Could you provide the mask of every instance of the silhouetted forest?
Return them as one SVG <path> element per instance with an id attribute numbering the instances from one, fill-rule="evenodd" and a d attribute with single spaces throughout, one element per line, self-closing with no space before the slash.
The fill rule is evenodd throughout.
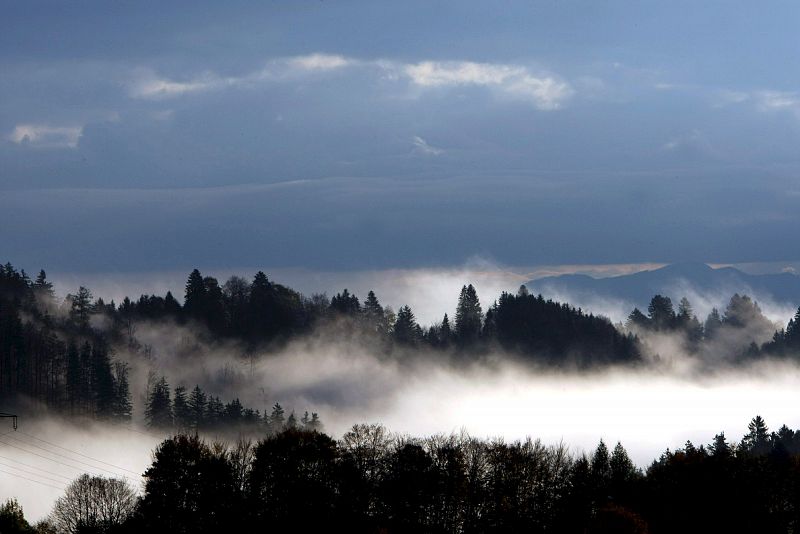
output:
<path id="1" fill-rule="evenodd" d="M 688 353 L 707 360 L 712 354 L 725 353 L 731 363 L 765 357 L 795 357 L 800 351 L 800 309 L 785 329 L 776 330 L 753 299 L 735 294 L 722 314 L 715 309 L 700 323 L 687 299 L 682 299 L 676 311 L 670 299 L 656 294 L 645 313 L 634 309 L 625 325 L 613 325 L 608 319 L 532 294 L 523 286 L 514 294 L 505 292 L 484 310 L 473 285 L 465 285 L 455 298 L 456 312 L 429 326 L 419 325 L 409 305 L 395 311 L 382 305 L 372 290 L 363 301 L 346 289 L 329 298 L 323 294 L 305 296 L 270 279 L 260 271 L 249 281 L 235 275 L 222 284 L 194 269 L 187 278 L 182 303 L 168 291 L 165 296 L 147 295 L 108 304 L 84 287 L 59 299 L 43 270 L 33 279 L 10 264 L 0 267 L 0 399 L 8 409 L 30 401 L 72 414 L 119 421 L 130 420 L 133 409 L 129 362 L 116 356 L 122 350 L 147 355 L 149 347 L 138 339 L 138 331 L 152 325 L 179 325 L 206 343 L 225 343 L 238 345 L 242 357 L 279 350 L 288 342 L 314 333 L 326 340 L 357 339 L 384 358 L 405 358 L 418 353 L 447 362 L 478 361 L 487 354 L 501 354 L 520 361 L 557 367 L 586 368 L 601 365 L 628 365 L 642 362 L 652 334 L 678 336 Z M 204 391 L 205 384 L 183 384 L 180 377 L 152 376 L 147 381 L 143 411 L 149 425 L 178 430 L 221 428 L 282 429 L 280 405 L 261 411 L 242 405 L 238 398 L 222 399 Z M 301 423 L 299 413 L 285 415 L 292 425 Z M 301 420 L 319 422 L 319 416 L 312 413 Z"/>
<path id="2" fill-rule="evenodd" d="M 640 358 L 638 342 L 633 335 L 620 333 L 608 320 L 528 293 L 524 287 L 515 295 L 505 293 L 484 312 L 473 285 L 465 285 L 459 296 L 453 321 L 445 313 L 440 323 L 424 327 L 418 323 L 411 308 L 405 305 L 396 312 L 382 305 L 372 290 L 362 302 L 346 289 L 330 298 L 325 295 L 306 296 L 268 279 L 261 271 L 249 281 L 235 275 L 222 284 L 194 269 L 188 276 L 182 303 L 172 295 L 146 295 L 116 303 L 96 299 L 85 286 L 59 300 L 43 270 L 33 279 L 8 263 L 0 271 L 0 401 L 14 407 L 22 397 L 71 413 L 124 421 L 131 417 L 132 407 L 128 363 L 114 357 L 115 348 L 145 352 L 149 349 L 137 339 L 137 327 L 153 323 L 184 325 L 206 342 L 235 342 L 241 345 L 243 354 L 278 349 L 294 338 L 321 331 L 333 341 L 338 337 L 357 338 L 387 357 L 425 350 L 445 358 L 477 359 L 496 347 L 538 363 L 585 365 L 634 362 Z M 170 388 L 167 377 L 151 376 L 147 387 L 146 420 L 151 426 L 195 429 L 216 425 L 270 427 L 276 410 L 268 414 L 242 406 L 238 398 L 224 402 L 204 392 L 199 384 L 189 392 L 185 386 Z M 289 413 L 287 421 L 297 422 L 298 416 Z M 319 420 L 313 412 L 307 420 Z"/>
<path id="3" fill-rule="evenodd" d="M 797 357 L 800 352 L 800 307 L 789 321 L 787 327 L 776 330 L 774 325 L 763 313 L 757 302 L 746 295 L 733 294 L 723 312 L 714 307 L 703 322 L 699 321 L 687 297 L 681 299 L 676 310 L 670 298 L 656 294 L 651 300 L 646 315 L 637 308 L 630 312 L 624 329 L 642 336 L 649 333 L 677 335 L 684 343 L 684 347 L 690 354 L 701 355 L 713 352 L 724 352 L 728 359 L 736 362 L 762 357 Z M 759 342 L 764 336 L 770 339 Z"/>
<path id="4" fill-rule="evenodd" d="M 355 425 L 338 441 L 316 430 L 286 429 L 255 442 L 242 440 L 232 445 L 205 442 L 196 435 L 179 434 L 162 442 L 154 452 L 152 465 L 145 471 L 143 491 L 138 497 L 123 481 L 85 475 L 73 482 L 56 504 L 52 516 L 35 528 L 27 526 L 21 509 L 13 499 L 0 508 L 0 532 L 50 532 L 55 527 L 67 532 L 167 532 L 178 533 L 339 531 L 373 533 L 383 532 L 470 533 L 507 532 L 603 533 L 754 532 L 761 534 L 796 532 L 800 524 L 800 433 L 783 426 L 773 433 L 757 415 L 738 444 L 730 442 L 721 432 L 707 446 L 688 443 L 674 451 L 667 450 L 644 471 L 637 468 L 620 442 L 611 449 L 603 442 L 587 454 L 574 454 L 565 445 L 547 446 L 532 440 L 512 442 L 477 439 L 464 434 L 423 438 L 393 435 L 382 425 Z M 86 495 L 108 506 L 92 508 L 84 506 Z"/>

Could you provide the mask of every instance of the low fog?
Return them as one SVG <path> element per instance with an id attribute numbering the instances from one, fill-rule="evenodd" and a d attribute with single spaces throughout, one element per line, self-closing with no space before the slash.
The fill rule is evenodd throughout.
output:
<path id="1" fill-rule="evenodd" d="M 355 423 L 382 423 L 394 433 L 419 436 L 465 432 L 478 437 L 503 437 L 507 442 L 531 436 L 550 444 L 565 442 L 574 453 L 592 450 L 601 438 L 611 444 L 621 441 L 639 467 L 645 467 L 665 449 L 682 447 L 688 439 L 696 444 L 707 443 L 722 430 L 730 440 L 739 441 L 752 417 L 760 413 L 773 430 L 782 424 L 800 428 L 796 406 L 800 405 L 800 365 L 787 361 L 766 360 L 734 366 L 727 354 L 738 340 L 721 342 L 698 356 L 690 354 L 682 337 L 668 334 L 643 335 L 647 362 L 635 367 L 569 370 L 538 367 L 497 351 L 469 363 L 454 353 L 449 356 L 418 351 L 388 356 L 356 338 L 322 331 L 297 339 L 277 351 L 248 353 L 235 343 L 210 343 L 190 327 L 171 324 L 138 323 L 135 328 L 136 348 L 116 347 L 113 357 L 130 362 L 134 417 L 131 427 L 93 424 L 65 419 L 20 419 L 18 432 L 12 432 L 9 421 L 0 435 L 0 471 L 17 475 L 0 477 L 0 497 L 17 497 L 31 520 L 45 517 L 69 480 L 85 471 L 128 477 L 138 488 L 154 447 L 165 435 L 147 429 L 143 421 L 144 399 L 151 377 L 165 375 L 171 387 L 199 385 L 225 402 L 234 398 L 262 413 L 278 401 L 288 413 L 319 412 L 325 431 L 337 438 Z M 459 286 L 468 282 L 477 283 L 485 310 L 502 289 L 514 289 L 521 281 L 517 274 L 475 276 L 475 271 L 450 271 L 398 272 L 352 286 L 361 296 L 370 282 L 384 302 L 394 305 L 404 295 L 413 302 L 421 324 L 429 324 L 454 309 Z M 752 334 L 764 342 L 774 328 L 782 328 L 794 310 L 758 301 L 771 323 Z M 685 290 L 701 322 L 711 306 L 722 309 L 730 295 L 701 295 Z M 596 311 L 620 322 L 630 312 L 625 303 L 598 303 Z M 209 440 L 231 440 L 230 436 L 206 435 Z M 83 279 L 85 286 L 103 287 Z M 101 288 L 95 295 L 108 296 Z"/>
<path id="2" fill-rule="evenodd" d="M 200 362 L 169 362 L 166 357 L 156 357 L 160 370 L 168 374 L 172 384 L 202 382 L 225 398 L 239 396 L 246 404 L 264 410 L 278 399 L 287 410 L 312 408 L 320 413 L 325 431 L 337 438 L 356 422 L 381 422 L 393 432 L 418 436 L 465 431 L 478 437 L 503 437 L 507 442 L 531 436 L 552 444 L 564 441 L 573 452 L 591 451 L 602 438 L 608 443 L 622 442 L 637 465 L 645 467 L 666 448 L 676 449 L 688 441 L 708 444 L 719 430 L 735 441 L 745 433 L 750 418 L 760 413 L 774 429 L 783 422 L 791 427 L 800 427 L 796 406 L 800 403 L 800 367 L 792 364 L 764 363 L 737 370 L 730 369 L 700 378 L 687 369 L 669 371 L 655 367 L 575 373 L 531 369 L 524 365 L 494 361 L 463 367 L 417 360 L 406 362 L 385 361 L 351 345 L 326 345 L 307 341 L 294 344 L 279 354 L 246 363 L 229 354 L 211 354 Z M 17 496 L 30 518 L 37 519 L 47 514 L 68 481 L 83 471 L 127 476 L 138 488 L 141 480 L 133 473 L 142 473 L 150 463 L 150 452 L 164 435 L 146 429 L 140 421 L 129 427 L 74 424 L 69 421 L 30 421 L 22 419 L 17 433 L 8 430 L 0 439 L 0 468 L 48 485 L 10 476 L 0 477 L 0 496 Z M 225 438 L 209 435 L 210 440 Z"/>

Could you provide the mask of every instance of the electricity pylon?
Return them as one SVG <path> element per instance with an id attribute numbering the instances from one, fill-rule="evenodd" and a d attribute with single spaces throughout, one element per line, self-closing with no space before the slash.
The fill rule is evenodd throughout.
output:
<path id="1" fill-rule="evenodd" d="M 12 425 L 14 430 L 16 431 L 18 426 L 17 417 L 17 415 L 7 413 L 3 412 L 0 412 L 0 418 L 12 418 Z"/>

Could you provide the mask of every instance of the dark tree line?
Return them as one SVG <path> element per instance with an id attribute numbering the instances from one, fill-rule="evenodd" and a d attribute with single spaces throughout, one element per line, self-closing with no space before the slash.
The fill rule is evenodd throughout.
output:
<path id="1" fill-rule="evenodd" d="M 70 294 L 60 306 L 56 304 L 52 286 L 47 280 L 45 272 L 41 271 L 35 280 L 31 281 L 24 271 L 18 271 L 9 264 L 0 267 L 0 400 L 7 406 L 15 406 L 21 398 L 35 399 L 52 407 L 66 410 L 71 414 L 92 416 L 102 419 L 126 420 L 132 416 L 127 364 L 112 359 L 112 350 L 109 339 L 91 326 L 92 314 L 114 310 L 114 305 L 106 306 L 101 299 L 93 302 L 90 290 L 81 287 L 75 295 Z"/>
<path id="2" fill-rule="evenodd" d="M 423 328 L 408 305 L 396 311 L 382 305 L 372 290 L 362 302 L 346 289 L 330 298 L 320 294 L 307 297 L 270 279 L 260 271 L 249 281 L 235 275 L 222 284 L 194 269 L 187 278 L 182 303 L 172 295 L 143 295 L 136 299 L 125 298 L 120 305 L 94 298 L 90 290 L 84 287 L 60 301 L 43 271 L 33 280 L 10 264 L 0 267 L 0 398 L 6 406 L 16 406 L 23 397 L 75 414 L 126 420 L 132 415 L 128 365 L 115 357 L 115 348 L 144 350 L 136 337 L 137 325 L 148 322 L 171 322 L 199 327 L 195 330 L 209 341 L 234 340 L 242 343 L 243 350 L 269 349 L 318 328 L 330 335 L 357 336 L 385 353 L 425 350 L 473 358 L 499 347 L 543 363 L 580 362 L 586 364 L 631 362 L 638 358 L 638 342 L 633 336 L 621 334 L 609 321 L 566 305 L 530 295 L 524 287 L 515 295 L 505 293 L 484 312 L 473 285 L 465 285 L 459 293 L 454 317 L 444 314 L 442 321 Z M 253 418 L 245 409 L 243 419 Z"/>
<path id="3" fill-rule="evenodd" d="M 690 351 L 699 352 L 724 339 L 751 339 L 741 348 L 735 348 L 736 358 L 796 356 L 800 350 L 800 312 L 767 343 L 757 343 L 755 333 L 773 328 L 756 303 L 747 296 L 734 295 L 722 313 L 714 309 L 703 323 L 697 319 L 688 300 L 682 299 L 676 311 L 670 299 L 659 295 L 653 297 L 646 314 L 636 309 L 630 314 L 626 327 L 616 327 L 605 318 L 529 293 L 524 285 L 515 294 L 505 293 L 487 307 L 482 305 L 473 286 L 465 285 L 457 297 L 455 313 L 428 327 L 420 325 L 409 305 L 395 311 L 382 305 L 372 290 L 363 301 L 346 289 L 330 298 L 324 295 L 305 296 L 271 280 L 261 271 L 250 280 L 235 276 L 222 283 L 195 270 L 188 276 L 181 302 L 172 295 L 143 295 L 135 300 L 126 297 L 120 305 L 95 298 L 84 286 L 60 301 L 43 271 L 33 280 L 9 264 L 0 268 L 0 400 L 12 407 L 25 397 L 76 414 L 126 420 L 132 415 L 127 364 L 115 358 L 115 348 L 143 350 L 136 337 L 137 325 L 150 322 L 187 325 L 209 342 L 232 341 L 239 343 L 243 353 L 275 348 L 292 339 L 318 330 L 329 339 L 357 337 L 379 352 L 404 355 L 418 351 L 448 359 L 476 359 L 499 348 L 526 361 L 553 366 L 628 364 L 640 361 L 643 348 L 637 336 L 651 332 L 682 334 Z M 256 418 L 243 407 L 241 418 L 248 421 Z M 230 412 L 238 425 L 238 409 L 221 411 Z"/>
<path id="4" fill-rule="evenodd" d="M 744 360 L 762 357 L 798 357 L 800 353 L 800 307 L 789 321 L 787 327 L 776 330 L 773 324 L 763 313 L 757 302 L 746 295 L 733 294 L 723 312 L 714 307 L 704 321 L 700 321 L 694 313 L 692 306 L 687 298 L 682 298 L 676 311 L 670 298 L 660 295 L 654 295 L 645 314 L 636 308 L 629 314 L 626 326 L 629 331 L 640 333 L 656 333 L 679 334 L 685 341 L 686 347 L 690 352 L 701 353 L 706 349 L 725 342 L 726 348 L 734 360 Z M 765 342 L 759 342 L 759 338 L 771 333 L 773 338 Z"/>
<path id="5" fill-rule="evenodd" d="M 590 454 L 571 454 L 565 445 L 546 446 L 537 441 L 482 440 L 465 435 L 435 436 L 422 439 L 391 435 L 382 425 L 356 425 L 338 441 L 313 429 L 287 428 L 255 442 L 240 440 L 232 447 L 205 442 L 195 434 L 179 434 L 160 443 L 146 472 L 143 492 L 132 506 L 125 491 L 124 513 L 102 522 L 100 514 L 69 508 L 81 488 L 73 484 L 67 491 L 71 498 L 59 500 L 59 517 L 86 518 L 88 532 L 291 532 L 344 531 L 348 532 L 505 533 L 517 532 L 552 533 L 671 534 L 677 532 L 788 533 L 800 528 L 800 433 L 784 426 L 772 433 L 759 415 L 750 422 L 747 433 L 737 445 L 720 432 L 707 446 L 688 443 L 674 451 L 667 450 L 644 471 L 636 467 L 620 442 L 610 449 L 602 440 Z M 1 532 L 32 532 L 15 500 L 0 507 Z M 112 481 L 84 476 L 81 480 L 106 496 Z M 36 531 L 49 532 L 47 524 L 40 524 Z"/>
<path id="6" fill-rule="evenodd" d="M 178 386 L 171 392 L 166 378 L 162 376 L 151 385 L 145 409 L 145 415 L 148 427 L 162 429 L 172 429 L 183 432 L 217 431 L 226 430 L 250 434 L 271 434 L 289 429 L 322 430 L 322 423 L 317 413 L 305 412 L 299 420 L 293 411 L 287 416 L 279 402 L 273 406 L 271 412 L 255 410 L 244 406 L 237 397 L 225 404 L 217 397 L 205 393 L 198 384 L 190 392 L 183 386 Z"/>
<path id="7" fill-rule="evenodd" d="M 458 297 L 453 324 L 446 313 L 441 321 L 426 328 L 419 324 L 411 308 L 405 305 L 395 311 L 383 307 L 374 292 L 370 291 L 363 303 L 346 288 L 329 299 L 324 294 L 307 297 L 269 280 L 261 271 L 249 282 L 235 275 L 220 288 L 218 281 L 195 270 L 188 277 L 183 307 L 168 293 L 165 297 L 143 296 L 136 302 L 126 299 L 119 308 L 126 321 L 170 318 L 179 321 L 193 321 L 204 325 L 217 336 L 230 336 L 251 344 L 276 343 L 310 331 L 313 327 L 334 324 L 340 332 L 359 333 L 378 342 L 376 346 L 386 350 L 415 348 L 478 354 L 500 347 L 546 363 L 578 362 L 588 365 L 604 363 L 626 363 L 640 359 L 639 346 L 634 336 L 620 333 L 606 318 L 592 315 L 570 306 L 531 295 L 523 285 L 515 296 L 505 292 L 484 313 L 475 288 L 471 284 L 463 286 Z"/>

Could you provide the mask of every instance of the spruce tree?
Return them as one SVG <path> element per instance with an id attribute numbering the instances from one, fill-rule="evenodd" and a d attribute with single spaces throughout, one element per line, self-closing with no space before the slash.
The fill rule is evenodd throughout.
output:
<path id="1" fill-rule="evenodd" d="M 207 402 L 206 395 L 197 384 L 192 391 L 187 402 L 190 415 L 190 419 L 191 427 L 196 430 L 204 426 L 207 410 Z"/>
<path id="2" fill-rule="evenodd" d="M 198 269 L 194 269 L 189 276 L 185 287 L 184 312 L 187 317 L 193 319 L 202 319 L 205 310 L 206 292 L 205 284 L 202 275 Z"/>
<path id="3" fill-rule="evenodd" d="M 420 337 L 418 327 L 414 315 L 409 306 L 406 305 L 400 308 L 398 312 L 393 331 L 393 338 L 396 343 L 403 345 L 415 345 Z"/>
<path id="4" fill-rule="evenodd" d="M 130 421 L 132 414 L 132 407 L 129 383 L 129 367 L 127 362 L 117 361 L 114 364 L 114 382 L 115 388 L 113 418 L 117 420 L 124 422 Z"/>
<path id="5" fill-rule="evenodd" d="M 386 320 L 384 314 L 384 310 L 373 291 L 369 291 L 368 295 L 364 302 L 363 309 L 363 313 L 365 321 L 369 330 L 381 334 L 385 334 L 387 330 Z"/>
<path id="6" fill-rule="evenodd" d="M 188 404 L 186 388 L 182 385 L 175 388 L 173 402 L 173 412 L 175 425 L 178 429 L 185 430 L 192 427 L 192 414 Z"/>
<path id="7" fill-rule="evenodd" d="M 789 322 L 785 332 L 786 345 L 791 349 L 795 350 L 800 349 L 800 306 L 794 316 Z"/>
<path id="8" fill-rule="evenodd" d="M 156 428 L 170 428 L 173 423 L 173 416 L 170 389 L 165 377 L 162 376 L 153 386 L 148 399 L 145 414 L 146 420 L 149 427 Z"/>
<path id="9" fill-rule="evenodd" d="M 80 411 L 82 401 L 81 396 L 83 371 L 82 369 L 80 355 L 77 345 L 71 340 L 67 346 L 66 363 L 66 390 L 68 402 L 72 413 L 74 414 Z"/>
<path id="10" fill-rule="evenodd" d="M 272 412 L 269 418 L 269 422 L 272 432 L 280 432 L 284 429 L 285 423 L 284 414 L 285 414 L 284 410 L 280 404 L 276 403 L 273 407 Z"/>
<path id="11" fill-rule="evenodd" d="M 449 319 L 447 313 L 445 313 L 442 321 L 439 334 L 440 342 L 443 347 L 447 347 L 452 341 L 453 334 L 451 328 Z"/>
<path id="12" fill-rule="evenodd" d="M 116 405 L 116 390 L 107 348 L 105 344 L 101 342 L 96 342 L 92 350 L 92 362 L 90 372 L 92 394 L 94 407 L 96 416 L 100 418 L 106 418 L 110 417 L 114 414 Z"/>
<path id="13" fill-rule="evenodd" d="M 467 286 L 463 286 L 460 294 L 456 311 L 455 324 L 455 331 L 458 342 L 463 346 L 468 346 L 476 343 L 481 333 L 483 317 L 481 306 L 475 289 L 471 283 Z"/>

